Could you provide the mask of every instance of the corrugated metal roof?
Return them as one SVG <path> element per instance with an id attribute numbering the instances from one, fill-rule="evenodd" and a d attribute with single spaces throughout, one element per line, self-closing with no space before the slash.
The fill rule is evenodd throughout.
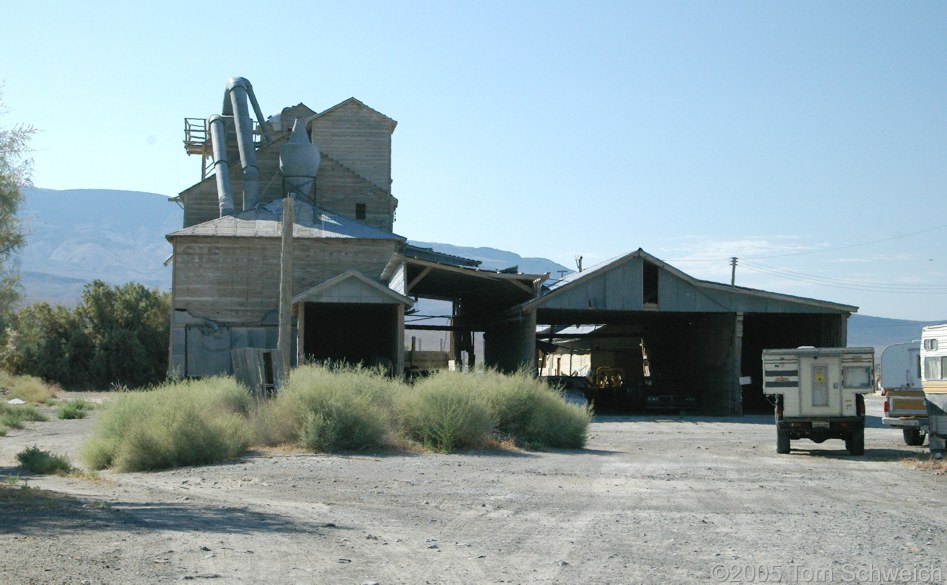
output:
<path id="1" fill-rule="evenodd" d="M 482 263 L 481 261 L 437 251 L 432 248 L 424 248 L 411 244 L 407 244 L 402 252 L 403 256 L 443 264 L 456 266 L 475 267 L 479 267 Z"/>
<path id="2" fill-rule="evenodd" d="M 283 198 L 234 215 L 221 217 L 167 234 L 168 239 L 185 236 L 232 237 L 280 237 Z M 389 240 L 406 241 L 404 237 L 368 225 L 359 221 L 329 212 L 305 202 L 295 201 L 294 208 L 295 212 L 293 238 L 327 238 Z"/>

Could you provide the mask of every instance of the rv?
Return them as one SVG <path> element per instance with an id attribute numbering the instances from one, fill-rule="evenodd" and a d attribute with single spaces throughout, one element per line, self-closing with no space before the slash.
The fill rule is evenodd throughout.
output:
<path id="1" fill-rule="evenodd" d="M 922 332 L 921 347 L 920 352 L 922 376 L 921 383 L 925 396 L 928 418 L 928 438 L 930 450 L 937 458 L 941 458 L 947 437 L 947 324 L 923 327 Z"/>
<path id="2" fill-rule="evenodd" d="M 893 344 L 886 347 L 881 354 L 881 371 L 880 382 L 882 394 L 884 398 L 883 408 L 884 414 L 882 420 L 883 424 L 902 430 L 904 441 L 907 445 L 916 446 L 923 445 L 928 428 L 927 409 L 921 383 L 920 341 L 916 340 L 912 342 Z"/>
<path id="3" fill-rule="evenodd" d="M 870 347 L 848 348 L 824 348 L 802 347 L 795 349 L 764 349 L 762 353 L 763 369 L 763 393 L 774 398 L 778 453 L 789 453 L 791 440 L 806 438 L 820 444 L 828 439 L 842 439 L 851 455 L 864 455 L 864 429 L 865 409 L 863 395 L 872 391 L 874 352 Z"/>

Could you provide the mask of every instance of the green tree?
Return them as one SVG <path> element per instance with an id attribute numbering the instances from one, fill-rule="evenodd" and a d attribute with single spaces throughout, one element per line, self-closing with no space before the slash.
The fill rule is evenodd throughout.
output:
<path id="1" fill-rule="evenodd" d="M 13 373 L 33 375 L 46 380 L 54 381 L 65 387 L 85 387 L 88 383 L 88 364 L 93 351 L 86 331 L 80 327 L 80 322 L 75 313 L 62 305 L 52 306 L 46 303 L 36 303 L 23 308 L 11 316 L 4 349 L 1 356 L 3 368 Z"/>
<path id="2" fill-rule="evenodd" d="M 97 280 L 85 286 L 81 304 L 75 309 L 82 328 L 87 332 L 93 349 L 88 366 L 90 380 L 99 387 L 115 384 L 137 387 L 156 383 L 164 378 L 167 367 L 170 314 L 170 294 L 149 289 L 136 282 L 114 287 Z"/>
<path id="3" fill-rule="evenodd" d="M 21 188 L 30 184 L 32 168 L 32 160 L 29 156 L 29 143 L 36 131 L 32 126 L 17 125 L 8 128 L 0 126 L 0 333 L 5 329 L 5 325 L 12 312 L 15 301 L 19 299 L 18 278 L 18 271 L 11 261 L 24 242 L 23 226 L 17 214 L 22 200 Z M 7 112 L 0 90 L 0 116 Z"/>
<path id="4" fill-rule="evenodd" d="M 140 387 L 155 384 L 163 380 L 166 374 L 170 316 L 170 294 L 148 289 L 137 282 L 114 287 L 97 280 L 84 287 L 80 304 L 73 311 L 61 305 L 53 307 L 46 303 L 37 303 L 23 308 L 12 317 L 4 349 L 0 354 L 0 365 L 12 373 L 34 375 L 69 388 L 87 388 L 106 389 L 113 385 Z"/>

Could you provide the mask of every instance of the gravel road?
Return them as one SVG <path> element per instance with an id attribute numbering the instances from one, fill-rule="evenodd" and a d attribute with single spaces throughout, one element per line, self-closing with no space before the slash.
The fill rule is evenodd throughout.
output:
<path id="1" fill-rule="evenodd" d="M 880 398 L 870 397 L 865 457 L 848 456 L 842 441 L 794 442 L 790 455 L 775 454 L 776 431 L 769 415 L 722 418 L 641 416 L 596 418 L 585 450 L 541 452 L 489 451 L 451 455 L 404 453 L 337 455 L 274 452 L 254 453 L 228 464 L 155 473 L 101 474 L 97 480 L 56 477 L 27 477 L 17 483 L 48 490 L 31 498 L 4 497 L 0 525 L 0 583 L 143 584 L 194 581 L 221 584 L 598 583 L 602 584 L 730 582 L 835 583 L 943 583 L 947 574 L 945 471 L 922 464 L 929 459 L 926 448 L 904 446 L 900 432 L 880 425 Z M 78 448 L 91 422 L 50 420 L 0 438 L 0 475 L 16 474 L 14 454 L 32 444 L 77 460 Z"/>

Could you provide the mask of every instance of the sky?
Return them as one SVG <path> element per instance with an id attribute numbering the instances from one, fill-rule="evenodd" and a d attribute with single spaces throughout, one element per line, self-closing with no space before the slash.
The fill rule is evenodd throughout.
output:
<path id="1" fill-rule="evenodd" d="M 498 248 L 575 267 L 579 255 L 585 268 L 640 248 L 699 279 L 730 283 L 734 256 L 736 285 L 856 306 L 865 315 L 930 321 L 947 319 L 947 3 L 931 1 L 658 2 L 460 1 L 233 2 L 83 3 L 34 0 L 6 6 L 0 73 L 6 112 L 0 115 L 0 128 L 26 123 L 40 130 L 33 139 L 34 185 L 52 189 L 98 188 L 142 191 L 174 196 L 200 179 L 200 159 L 183 152 L 184 119 L 220 113 L 226 81 L 235 75 L 250 79 L 265 115 L 301 102 L 320 112 L 352 96 L 397 121 L 392 144 L 393 193 L 399 200 L 395 232 L 413 240 Z"/>

